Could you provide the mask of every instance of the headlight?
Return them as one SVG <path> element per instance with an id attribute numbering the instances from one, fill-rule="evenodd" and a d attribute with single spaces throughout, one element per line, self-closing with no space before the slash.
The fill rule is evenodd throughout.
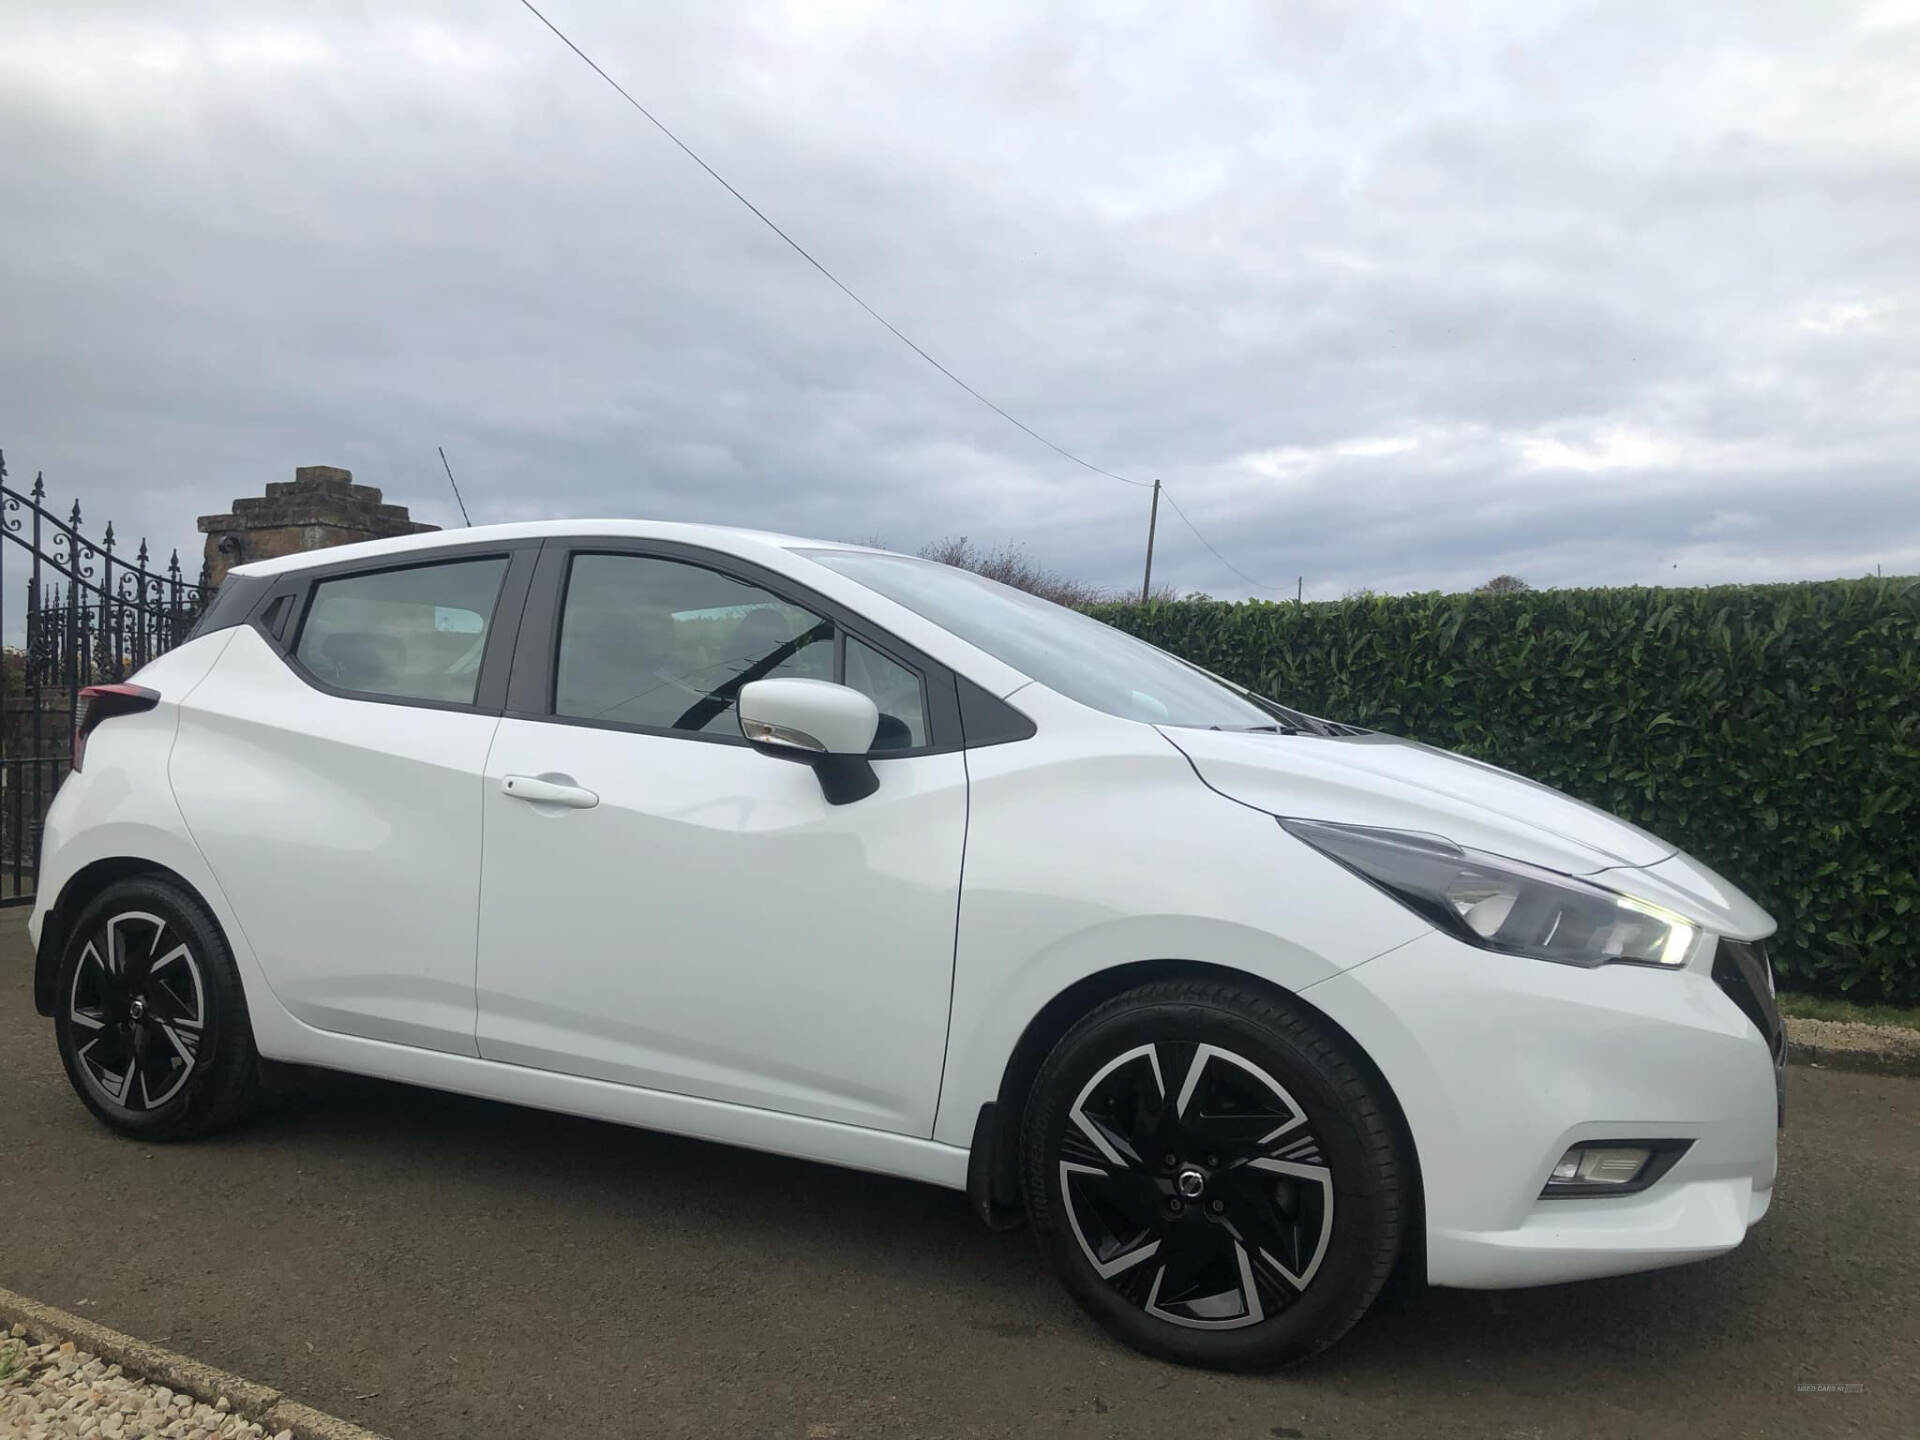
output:
<path id="1" fill-rule="evenodd" d="M 1621 962 L 1680 968 L 1693 956 L 1701 931 L 1686 919 L 1654 905 L 1563 874 L 1459 846 L 1434 835 L 1283 818 L 1286 830 L 1365 878 L 1448 933 L 1482 948 L 1585 967 Z"/>

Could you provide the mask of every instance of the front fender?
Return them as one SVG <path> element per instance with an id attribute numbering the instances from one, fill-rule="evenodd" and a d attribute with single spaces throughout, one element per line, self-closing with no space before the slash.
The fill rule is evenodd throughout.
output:
<path id="1" fill-rule="evenodd" d="M 981 1105 L 996 1100 L 1006 1068 L 1030 1022 L 1056 997 L 1091 976 L 1138 963 L 1174 960 L 1237 971 L 1295 993 L 1428 932 L 1431 927 L 1351 873 L 1285 833 L 1271 816 L 1219 795 L 1201 783 L 1182 754 L 1152 727 L 1092 713 L 1035 687 L 1020 702 L 1041 724 L 1035 739 L 968 751 L 970 798 L 948 1050 L 934 1139 L 969 1146 Z"/>

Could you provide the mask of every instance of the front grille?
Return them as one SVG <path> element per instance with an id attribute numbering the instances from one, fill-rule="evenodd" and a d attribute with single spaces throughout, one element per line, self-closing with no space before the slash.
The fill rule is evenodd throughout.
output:
<path id="1" fill-rule="evenodd" d="M 1776 1057 L 1784 1051 L 1785 1037 L 1784 1026 L 1775 1002 L 1767 957 L 1762 946 L 1723 939 L 1719 941 L 1711 977 L 1757 1028 Z"/>
<path id="2" fill-rule="evenodd" d="M 1787 1046 L 1785 1027 L 1776 1004 L 1769 963 L 1763 946 L 1721 939 L 1718 944 L 1711 977 L 1754 1025 L 1766 1042 L 1774 1060 L 1778 1121 L 1784 1122 L 1784 1068 Z"/>

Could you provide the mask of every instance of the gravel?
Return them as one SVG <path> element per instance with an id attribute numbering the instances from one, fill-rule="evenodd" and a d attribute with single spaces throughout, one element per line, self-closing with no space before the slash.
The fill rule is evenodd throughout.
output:
<path id="1" fill-rule="evenodd" d="M 69 1342 L 31 1345 L 23 1326 L 15 1325 L 11 1336 L 0 1341 L 0 1436 L 24 1440 L 142 1440 L 151 1436 L 176 1440 L 199 1440 L 203 1437 L 267 1437 L 263 1427 L 231 1412 L 225 1396 L 210 1405 L 158 1384 L 146 1383 Z M 274 1440 L 291 1440 L 291 1431 L 282 1431 Z"/>
<path id="2" fill-rule="evenodd" d="M 1791 1017 L 1785 1020 L 1790 1041 L 1810 1063 L 1838 1065 L 1847 1068 L 1883 1069 L 1906 1073 L 1920 1073 L 1920 1030 L 1897 1026 Z"/>

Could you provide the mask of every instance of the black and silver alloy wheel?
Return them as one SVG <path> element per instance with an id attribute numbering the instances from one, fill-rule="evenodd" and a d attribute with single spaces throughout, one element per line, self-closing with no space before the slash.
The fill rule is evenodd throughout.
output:
<path id="1" fill-rule="evenodd" d="M 205 990 L 199 965 L 182 937 L 160 916 L 145 911 L 129 911 L 109 916 L 93 935 L 83 938 L 67 996 L 68 1020 L 78 1039 L 75 1056 L 84 1077 L 105 1101 L 132 1111 L 152 1110 L 172 1100 L 188 1082 L 196 1065 L 206 1016 Z"/>
<path id="2" fill-rule="evenodd" d="M 117 1129 L 152 1141 L 199 1136 L 233 1121 L 250 1108 L 258 1089 L 260 1063 L 236 966 L 224 936 L 200 899 L 174 878 L 155 874 L 115 881 L 77 910 L 61 936 L 61 958 L 56 987 L 55 1036 L 75 1092 L 98 1118 Z"/>
<path id="3" fill-rule="evenodd" d="M 1257 1324 L 1291 1304 L 1311 1284 L 1331 1238 L 1335 1204 L 1332 1175 L 1304 1110 L 1278 1081 L 1250 1059 L 1214 1045 L 1164 1041 L 1137 1046 L 1108 1062 L 1086 1083 L 1067 1115 L 1073 1125 L 1060 1144 L 1059 1187 L 1063 1216 L 1090 1264 L 1119 1294 L 1157 1320 L 1198 1329 L 1229 1329 Z"/>
<path id="4" fill-rule="evenodd" d="M 1054 1047 L 1029 1093 L 1022 1138 L 1028 1213 L 1065 1283 L 1083 1307 L 1124 1342 L 1161 1357 L 1216 1368 L 1268 1368 L 1324 1348 L 1354 1323 L 1378 1294 L 1399 1257 L 1410 1186 L 1393 1119 L 1373 1073 L 1319 1017 L 1277 994 L 1218 979 L 1152 983 L 1104 1003 L 1071 1028 Z"/>

